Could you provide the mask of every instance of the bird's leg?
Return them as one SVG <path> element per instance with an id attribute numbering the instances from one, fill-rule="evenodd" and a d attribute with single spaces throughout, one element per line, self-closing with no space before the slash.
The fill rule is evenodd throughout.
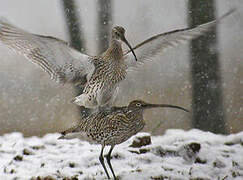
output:
<path id="1" fill-rule="evenodd" d="M 100 152 L 99 160 L 103 167 L 108 178 L 109 180 L 110 178 L 110 177 L 107 170 L 105 165 L 104 162 L 103 151 L 105 146 L 102 145 L 101 154 Z"/>
<path id="2" fill-rule="evenodd" d="M 112 172 L 114 179 L 115 180 L 116 180 L 116 177 L 114 172 L 110 161 L 111 157 L 111 153 L 114 147 L 115 146 L 111 146 L 111 147 L 107 155 L 105 156 L 107 160 L 107 162 Z"/>

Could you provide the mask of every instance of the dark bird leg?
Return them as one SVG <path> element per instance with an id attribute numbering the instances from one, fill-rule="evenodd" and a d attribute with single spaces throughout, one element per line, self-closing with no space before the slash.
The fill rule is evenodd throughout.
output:
<path id="1" fill-rule="evenodd" d="M 101 154 L 100 152 L 99 160 L 103 167 L 108 178 L 109 180 L 110 178 L 110 177 L 106 168 L 105 163 L 104 165 L 103 151 L 105 146 L 102 145 Z"/>
<path id="2" fill-rule="evenodd" d="M 111 153 L 114 147 L 115 146 L 111 146 L 111 147 L 107 155 L 105 156 L 107 160 L 107 162 L 112 172 L 114 179 L 116 180 L 116 177 L 114 172 L 110 161 L 111 157 Z"/>

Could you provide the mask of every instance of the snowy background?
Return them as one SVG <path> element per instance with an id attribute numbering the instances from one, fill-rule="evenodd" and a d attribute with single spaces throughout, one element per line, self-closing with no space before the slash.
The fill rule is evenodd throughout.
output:
<path id="1" fill-rule="evenodd" d="M 140 133 L 121 144 L 116 146 L 112 154 L 112 158 L 111 163 L 116 174 L 120 180 L 132 180 L 136 179 L 143 180 L 162 180 L 166 179 L 179 180 L 243 180 L 243 132 L 226 136 L 222 136 L 196 130 L 185 131 L 181 130 L 169 130 L 162 136 L 151 136 L 151 144 L 135 148 L 129 146 L 137 142 L 136 145 L 143 145 L 138 140 L 150 135 L 146 133 Z M 83 179 L 81 180 L 107 179 L 98 158 L 100 153 L 101 145 L 92 145 L 87 142 L 78 139 L 68 140 L 56 140 L 61 134 L 48 134 L 41 138 L 35 137 L 25 138 L 19 133 L 11 133 L 0 137 L 0 179 L 9 180 L 25 180 L 29 179 L 36 180 L 72 180 Z M 149 142 L 146 137 L 147 140 L 141 142 Z"/>
<path id="2" fill-rule="evenodd" d="M 192 128 L 190 115 L 174 110 L 153 110 L 145 113 L 146 124 L 145 131 L 161 135 L 151 137 L 152 143 L 138 148 L 128 147 L 133 143 L 134 137 L 126 142 L 115 147 L 112 156 L 113 167 L 118 177 L 123 180 L 146 179 L 159 180 L 164 179 L 219 180 L 243 179 L 243 88 L 242 84 L 243 70 L 243 5 L 242 0 L 217 0 L 217 17 L 237 6 L 238 12 L 218 26 L 219 46 L 224 103 L 228 132 L 235 133 L 228 136 L 223 136 L 197 130 L 184 131 L 180 130 L 165 130 L 171 128 L 188 130 Z M 100 145 L 94 145 L 76 139 L 72 140 L 56 140 L 60 135 L 54 133 L 64 130 L 77 122 L 79 117 L 77 107 L 69 102 L 74 96 L 73 87 L 59 85 L 50 80 L 47 74 L 21 56 L 17 55 L 4 46 L 0 45 L 0 79 L 0 180 L 23 180 L 30 179 L 34 180 L 77 179 L 107 179 L 99 162 Z M 191 109 L 191 88 L 190 69 L 188 57 L 188 46 L 184 45 L 169 51 L 151 64 L 146 64 L 134 77 L 123 83 L 123 87 L 117 105 L 127 105 L 130 101 L 138 98 L 149 102 L 174 104 Z M 114 2 L 113 17 L 114 25 L 120 25 L 126 28 L 126 37 L 133 46 L 151 36 L 159 33 L 181 28 L 187 27 L 187 0 L 145 0 L 122 0 Z M 8 0 L 0 2 L 0 15 L 6 18 L 15 25 L 33 33 L 58 37 L 68 41 L 60 0 L 43 0 L 39 1 L 27 0 Z M 97 55 L 96 42 L 98 35 L 96 27 L 96 1 L 82 0 L 77 3 L 86 42 L 87 52 L 92 55 Z M 141 133 L 136 136 L 143 136 L 148 134 Z M 193 149 L 200 146 L 200 149 Z M 130 88 L 132 84 L 135 88 Z"/>

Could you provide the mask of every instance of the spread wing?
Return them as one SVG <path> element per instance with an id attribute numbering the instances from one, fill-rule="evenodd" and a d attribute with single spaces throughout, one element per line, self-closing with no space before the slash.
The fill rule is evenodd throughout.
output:
<path id="1" fill-rule="evenodd" d="M 231 10 L 220 18 L 211 22 L 203 24 L 193 28 L 188 28 L 176 30 L 156 35 L 150 38 L 135 46 L 133 49 L 137 57 L 138 61 L 138 62 L 134 61 L 134 57 L 130 50 L 125 53 L 124 52 L 124 56 L 127 66 L 128 64 L 128 70 L 138 66 L 138 65 L 142 64 L 146 61 L 152 60 L 155 56 L 164 52 L 170 48 L 176 47 L 177 45 L 188 42 L 188 41 L 198 37 L 199 36 L 209 31 L 218 23 L 224 18 L 234 12 L 236 10 Z"/>
<path id="2" fill-rule="evenodd" d="M 85 80 L 87 74 L 93 70 L 93 65 L 90 56 L 83 54 L 68 46 L 66 42 L 53 37 L 37 35 L 29 33 L 8 23 L 5 19 L 0 19 L 0 42 L 6 45 L 20 54 L 24 55 L 28 59 L 35 64 L 39 65 L 42 69 L 50 75 L 51 79 L 61 83 L 69 82 L 74 83 Z"/>

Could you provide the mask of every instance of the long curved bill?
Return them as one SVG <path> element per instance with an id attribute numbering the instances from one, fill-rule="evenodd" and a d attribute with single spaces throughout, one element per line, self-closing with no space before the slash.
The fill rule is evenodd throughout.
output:
<path id="1" fill-rule="evenodd" d="M 173 108 L 182 110 L 186 112 L 190 112 L 190 111 L 182 107 L 173 105 L 165 104 L 146 104 L 142 106 L 145 108 L 143 109 L 152 108 L 159 108 L 157 107 L 166 108 Z"/>
<path id="2" fill-rule="evenodd" d="M 122 42 L 123 40 L 125 44 L 126 42 L 126 44 L 129 48 L 133 54 L 135 58 L 136 62 L 137 60 L 137 58 L 131 46 L 128 42 L 124 36 L 122 39 Z"/>

